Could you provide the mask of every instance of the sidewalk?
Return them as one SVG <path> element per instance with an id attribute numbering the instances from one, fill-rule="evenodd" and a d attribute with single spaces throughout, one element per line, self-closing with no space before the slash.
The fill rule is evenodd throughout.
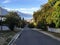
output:
<path id="1" fill-rule="evenodd" d="M 53 38 L 59 41 L 60 41 L 60 38 L 57 37 L 51 34 L 44 31 L 38 31 L 40 32 Z"/>
<path id="2" fill-rule="evenodd" d="M 55 36 L 51 34 L 41 30 L 40 28 L 40 30 L 35 28 L 31 29 L 34 30 L 39 31 L 39 32 L 51 37 L 54 39 L 58 40 L 59 42 L 60 40 L 60 38 Z"/>

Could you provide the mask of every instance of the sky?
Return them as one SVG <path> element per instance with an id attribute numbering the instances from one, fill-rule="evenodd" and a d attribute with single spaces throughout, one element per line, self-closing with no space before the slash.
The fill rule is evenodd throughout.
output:
<path id="1" fill-rule="evenodd" d="M 40 9 L 41 5 L 43 5 L 49 1 L 47 0 L 0 0 L 0 6 L 5 8 L 6 9 L 10 11 L 11 10 L 17 10 L 24 13 L 33 14 L 33 12 L 39 9 Z"/>
<path id="2" fill-rule="evenodd" d="M 39 10 L 37 9 L 41 9 L 41 6 L 48 2 L 48 0 L 0 0 L 0 6 L 8 10 L 9 11 L 13 11 L 11 10 L 15 11 L 19 11 L 23 13 L 31 14 L 31 17 L 33 14 L 33 12 Z M 28 18 L 28 17 L 25 19 L 29 20 L 27 19 L 33 19 L 31 18 L 33 17 Z"/>

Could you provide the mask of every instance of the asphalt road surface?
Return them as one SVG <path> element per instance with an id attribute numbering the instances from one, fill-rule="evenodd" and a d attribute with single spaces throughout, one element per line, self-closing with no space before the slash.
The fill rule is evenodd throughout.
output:
<path id="1" fill-rule="evenodd" d="M 18 45 L 60 45 L 60 41 L 54 39 L 46 35 L 34 30 L 32 30 L 28 28 L 24 28 L 24 30 L 21 35 L 22 36 L 18 36 L 20 37 L 16 40 L 15 44 Z"/>

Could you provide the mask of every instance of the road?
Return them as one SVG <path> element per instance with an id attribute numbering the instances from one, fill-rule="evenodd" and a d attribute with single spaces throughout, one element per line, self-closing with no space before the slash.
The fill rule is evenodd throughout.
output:
<path id="1" fill-rule="evenodd" d="M 16 40 L 15 44 L 18 45 L 60 45 L 60 41 L 54 39 L 46 35 L 34 30 L 28 28 L 24 28 L 24 30 L 21 35 L 22 36 L 18 36 L 20 37 Z"/>

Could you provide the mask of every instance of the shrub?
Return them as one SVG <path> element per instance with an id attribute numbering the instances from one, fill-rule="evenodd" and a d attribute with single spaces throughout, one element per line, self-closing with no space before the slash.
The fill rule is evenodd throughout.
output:
<path id="1" fill-rule="evenodd" d="M 21 24 L 21 28 L 24 28 L 26 26 L 23 24 Z"/>
<path id="2" fill-rule="evenodd" d="M 49 24 L 49 27 L 55 28 L 55 24 L 54 23 L 50 23 L 52 24 Z"/>
<path id="3" fill-rule="evenodd" d="M 40 29 L 47 30 L 46 24 L 42 22 L 38 22 L 36 27 Z"/>
<path id="4" fill-rule="evenodd" d="M 36 26 L 32 23 L 29 23 L 28 26 L 30 28 L 34 28 Z"/>

